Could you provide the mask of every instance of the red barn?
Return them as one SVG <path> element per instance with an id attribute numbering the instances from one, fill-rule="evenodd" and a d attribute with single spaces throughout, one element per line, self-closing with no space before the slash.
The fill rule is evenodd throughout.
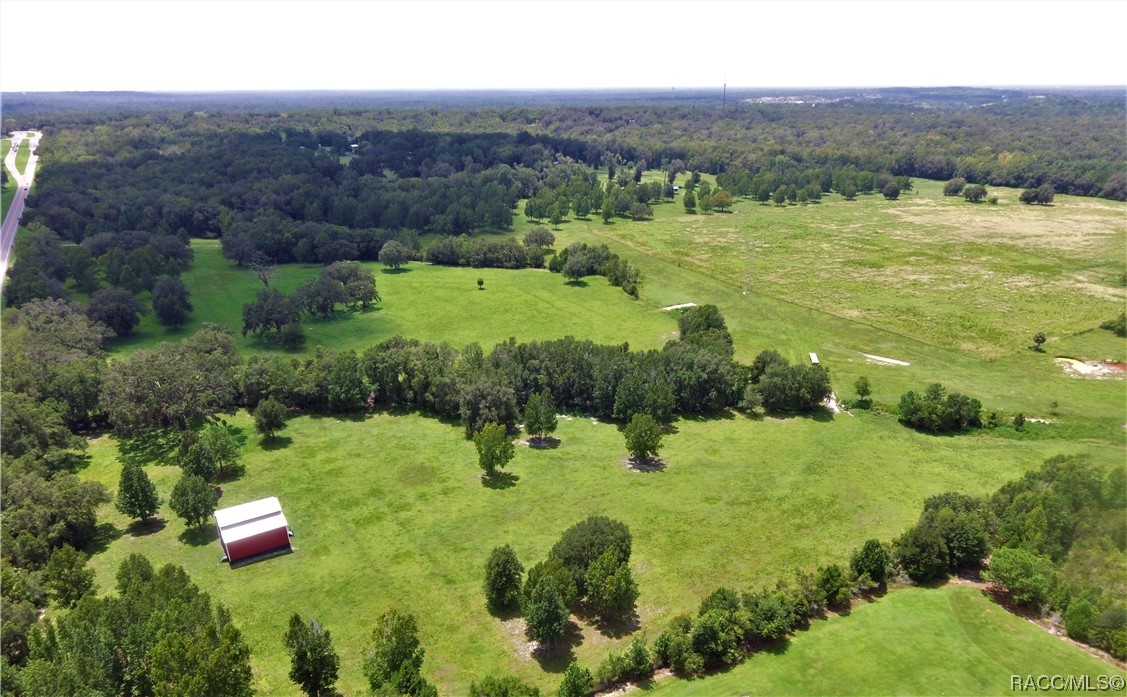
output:
<path id="1" fill-rule="evenodd" d="M 231 563 L 266 552 L 290 546 L 290 536 L 288 526 L 277 497 L 270 497 L 215 511 L 214 517 L 220 540 L 227 559 Z"/>

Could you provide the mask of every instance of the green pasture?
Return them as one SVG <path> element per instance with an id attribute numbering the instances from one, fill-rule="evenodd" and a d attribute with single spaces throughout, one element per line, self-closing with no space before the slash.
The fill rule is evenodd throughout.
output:
<path id="1" fill-rule="evenodd" d="M 16 183 L 10 171 L 7 171 L 8 179 L 0 189 L 0 218 L 7 213 L 9 209 L 16 190 Z M 0 139 L 0 166 L 7 170 L 6 163 L 3 162 L 7 155 L 10 148 L 11 138 Z"/>
<path id="2" fill-rule="evenodd" d="M 30 137 L 25 137 L 21 140 L 16 157 L 16 166 L 19 172 L 23 173 L 30 156 Z M 3 154 L 6 156 L 6 152 Z"/>
<path id="3" fill-rule="evenodd" d="M 1073 647 L 1023 619 L 1010 614 L 973 587 L 950 585 L 934 589 L 910 588 L 893 591 L 875 602 L 855 607 L 851 615 L 817 622 L 780 647 L 758 653 L 729 671 L 699 680 L 664 679 L 637 694 L 674 695 L 681 697 L 734 697 L 745 695 L 1012 695 L 1011 676 L 1087 676 L 1093 692 L 1100 678 L 1124 677 L 1124 671 Z"/>
<path id="4" fill-rule="evenodd" d="M 189 537 L 166 504 L 158 530 L 136 530 L 109 505 L 101 512 L 103 545 L 92 559 L 100 589 L 111 589 L 117 565 L 132 552 L 184 566 L 200 586 L 231 608 L 252 647 L 258 688 L 262 694 L 298 694 L 286 677 L 289 663 L 280 641 L 291 613 L 315 615 L 331 632 L 342 659 L 340 686 L 347 695 L 362 690 L 361 656 L 375 618 L 389 606 L 416 613 L 427 654 L 424 670 L 444 694 L 465 694 L 470 682 L 493 672 L 510 672 L 549 691 L 570 658 L 592 667 L 625 638 L 600 633 L 585 623 L 574 627 L 570 647 L 545 657 L 529 657 L 518 620 L 503 621 L 487 614 L 480 586 L 483 563 L 492 547 L 511 543 L 526 567 L 542 559 L 564 528 L 593 513 L 625 521 L 634 537 L 633 568 L 641 590 L 638 612 L 642 629 L 652 640 L 677 613 L 694 611 L 702 597 L 720 584 L 742 589 L 772 582 L 790 569 L 846 561 L 850 550 L 870 537 L 889 540 L 915 521 L 925 497 L 950 489 L 983 495 L 1057 453 L 1089 452 L 1100 465 L 1122 463 L 1122 449 L 1108 443 L 1010 439 L 999 433 L 953 438 L 926 436 L 899 426 L 891 417 L 865 413 L 822 418 L 750 419 L 740 416 L 678 422 L 662 453 L 665 470 L 640 474 L 625 467 L 623 439 L 616 426 L 577 416 L 560 420 L 558 449 L 534 450 L 522 446 L 496 489 L 482 485 L 474 448 L 459 426 L 411 414 L 294 418 L 278 442 L 262 442 L 245 412 L 231 422 L 245 435 L 243 475 L 223 484 L 222 506 L 278 495 L 295 534 L 293 554 L 233 570 L 218 562 L 221 552 L 212 532 Z M 91 442 L 92 463 L 83 475 L 117 489 L 119 444 L 105 435 Z M 166 501 L 180 470 L 154 463 L 146 468 Z M 160 463 L 160 441 L 147 439 L 142 448 L 126 447 L 126 456 Z M 928 662 L 922 646 L 915 660 Z"/>
<path id="5" fill-rule="evenodd" d="M 303 317 L 309 353 L 322 345 L 338 350 L 363 349 L 396 334 L 421 340 L 446 341 L 459 348 L 477 340 L 488 351 L 494 343 L 515 337 L 522 342 L 572 336 L 619 344 L 625 342 L 638 349 L 658 348 L 677 333 L 676 318 L 639 303 L 596 276 L 577 284 L 569 284 L 561 275 L 542 270 L 521 270 L 454 268 L 412 263 L 395 272 L 375 263 L 365 265 L 374 272 L 382 301 L 368 312 L 340 310 L 328 319 Z M 197 329 L 204 321 L 225 324 L 237 333 L 240 350 L 248 354 L 279 350 L 268 340 L 241 336 L 243 305 L 252 302 L 263 285 L 249 270 L 223 258 L 217 241 L 194 241 L 195 262 L 183 277 L 196 310 L 185 327 L 176 331 L 161 326 L 151 314 L 145 317 L 134 335 L 113 343 L 113 352 L 123 353 L 162 342 L 179 340 Z M 287 294 L 322 272 L 323 265 L 280 265 L 270 286 Z M 480 291 L 475 281 L 480 277 L 486 282 Z"/>
<path id="6" fill-rule="evenodd" d="M 133 551 L 185 566 L 199 585 L 228 606 L 250 642 L 260 694 L 295 694 L 281 640 L 290 614 L 316 615 L 331 632 L 342 659 L 340 688 L 346 695 L 362 691 L 361 654 L 377 614 L 391 606 L 416 613 L 427 655 L 423 670 L 444 694 L 464 694 L 472 681 L 490 673 L 512 673 L 551 692 L 572 657 L 592 668 L 630 634 L 604 634 L 579 621 L 567 649 L 545 657 L 528 655 L 518 620 L 490 617 L 479 586 L 482 565 L 491 548 L 510 542 L 526 567 L 542 559 L 564 528 L 590 514 L 608 514 L 631 526 L 641 628 L 652 641 L 673 615 L 696 609 L 701 597 L 720 584 L 742 589 L 773 581 L 788 569 L 841 561 L 866 538 L 892 539 L 915 520 L 925 497 L 948 489 L 983 495 L 1057 454 L 1088 453 L 1101 465 L 1124 466 L 1125 381 L 1069 377 L 1053 361 L 1054 355 L 1123 360 L 1127 343 L 1097 326 L 1123 310 L 1124 289 L 1113 282 L 1127 260 L 1127 205 L 1061 196 L 1049 208 L 1018 205 L 1015 190 L 997 190 L 997 206 L 941 197 L 939 182 L 916 181 L 918 190 L 894 202 L 868 195 L 850 203 L 829 195 L 820 205 L 777 207 L 740 200 L 730 213 L 686 215 L 680 201 L 657 205 L 653 222 L 568 220 L 555 229 L 558 250 L 573 242 L 605 243 L 643 271 L 644 285 L 637 301 L 595 276 L 578 285 L 542 270 L 460 269 L 414 263 L 397 273 L 372 264 L 383 301 L 370 312 L 339 312 L 329 320 L 305 320 L 307 348 L 362 349 L 394 334 L 455 345 L 563 337 L 655 349 L 676 336 L 676 315 L 662 307 L 688 302 L 717 304 L 727 321 L 741 362 L 770 347 L 799 362 L 813 351 L 830 370 L 839 398 L 850 399 L 857 376 L 869 376 L 877 409 L 815 418 L 751 419 L 736 415 L 678 422 L 662 453 L 667 469 L 643 474 L 625 469 L 623 439 L 616 427 L 576 415 L 560 421 L 558 449 L 519 449 L 502 487 L 482 486 L 474 449 L 459 426 L 412 414 L 295 418 L 278 442 L 262 443 L 245 413 L 232 421 L 245 435 L 243 476 L 224 483 L 223 506 L 276 494 L 297 534 L 294 554 L 234 570 L 218 563 L 220 548 L 210 535 L 188 536 L 165 505 L 160 529 L 136 530 L 108 505 L 103 512 L 103 544 L 92 560 L 101 589 L 109 589 L 118 563 Z M 986 693 L 1008 691 L 1009 673 L 1089 669 L 1081 652 L 1004 613 L 970 591 L 897 591 L 846 618 L 817 623 L 779 654 L 765 654 L 722 676 L 660 689 L 753 692 Z M 222 258 L 217 241 L 195 241 L 196 261 L 184 277 L 196 309 L 185 329 L 168 331 L 148 315 L 135 336 L 113 343 L 111 356 L 185 337 L 206 321 L 230 325 L 244 354 L 278 351 L 266 341 L 240 335 L 242 306 L 263 286 L 250 272 Z M 1000 429 L 952 437 L 927 436 L 903 427 L 881 409 L 934 381 L 976 397 L 1003 420 Z M 118 443 L 105 435 L 91 443 L 92 464 L 82 474 L 116 488 Z M 156 440 L 125 454 L 143 460 L 166 500 L 179 471 L 162 463 Z M 270 285 L 288 293 L 320 272 L 322 266 L 280 266 Z M 1008 421 L 1017 412 L 1049 420 L 1016 433 Z M 1043 354 L 1028 349 L 1037 330 L 1050 335 Z M 510 234 L 518 237 L 536 224 L 521 217 Z M 920 640 L 930 622 L 937 626 L 935 644 Z M 906 366 L 872 361 L 865 353 L 909 362 Z M 760 675 L 748 690 L 738 675 Z M 940 648 L 952 653 L 949 661 L 934 660 Z"/>

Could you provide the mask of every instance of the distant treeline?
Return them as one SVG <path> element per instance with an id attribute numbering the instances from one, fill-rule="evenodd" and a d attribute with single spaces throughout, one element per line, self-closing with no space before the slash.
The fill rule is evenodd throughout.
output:
<path id="1" fill-rule="evenodd" d="M 751 189 L 739 177 L 775 176 L 775 186 L 817 184 L 825 192 L 842 186 L 841 172 L 870 173 L 848 178 L 864 192 L 872 177 L 965 178 L 969 183 L 1033 188 L 1049 183 L 1057 193 L 1127 199 L 1122 127 L 1126 112 L 1121 99 L 1094 94 L 1016 100 L 970 109 L 915 109 L 885 102 L 848 100 L 810 105 L 736 103 L 723 110 L 650 104 L 549 108 L 314 110 L 283 115 L 239 112 L 56 115 L 44 117 L 48 136 L 39 148 L 44 160 L 30 205 L 33 217 L 72 241 L 100 232 L 130 229 L 218 237 L 232 221 L 278 214 L 289 220 L 358 228 L 406 229 L 453 234 L 508 227 L 516 201 L 534 197 L 546 186 L 553 168 L 572 160 L 593 167 L 671 169 L 679 161 L 686 170 L 733 175 L 736 196 Z M 602 202 L 584 194 L 582 208 L 596 211 Z"/>

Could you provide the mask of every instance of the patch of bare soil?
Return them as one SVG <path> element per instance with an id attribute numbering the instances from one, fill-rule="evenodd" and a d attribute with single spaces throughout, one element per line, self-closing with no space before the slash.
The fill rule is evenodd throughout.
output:
<path id="1" fill-rule="evenodd" d="M 631 471 L 638 472 L 652 472 L 663 471 L 667 465 L 663 459 L 657 457 L 653 457 L 643 460 L 639 460 L 630 455 L 627 455 L 619 460 L 619 463 Z"/>
<path id="2" fill-rule="evenodd" d="M 1060 356 L 1053 360 L 1067 373 L 1073 376 L 1097 379 L 1121 379 L 1127 375 L 1127 364 L 1102 361 L 1082 361 L 1068 357 Z"/>
<path id="3" fill-rule="evenodd" d="M 527 625 L 523 617 L 518 616 L 511 619 L 505 620 L 500 623 L 506 637 L 512 646 L 515 654 L 520 660 L 526 662 L 532 660 L 534 651 L 539 647 L 537 642 L 528 640 L 526 633 Z"/>

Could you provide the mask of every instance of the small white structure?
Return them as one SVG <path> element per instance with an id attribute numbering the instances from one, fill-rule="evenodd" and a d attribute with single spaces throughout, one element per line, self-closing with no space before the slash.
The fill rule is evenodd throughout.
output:
<path id="1" fill-rule="evenodd" d="M 288 525 L 277 497 L 270 497 L 215 511 L 213 515 L 227 561 L 233 563 L 239 560 L 269 551 L 290 546 Z"/>
<path id="2" fill-rule="evenodd" d="M 817 354 L 811 351 L 809 354 L 810 361 L 812 365 L 819 365 L 819 360 Z"/>

